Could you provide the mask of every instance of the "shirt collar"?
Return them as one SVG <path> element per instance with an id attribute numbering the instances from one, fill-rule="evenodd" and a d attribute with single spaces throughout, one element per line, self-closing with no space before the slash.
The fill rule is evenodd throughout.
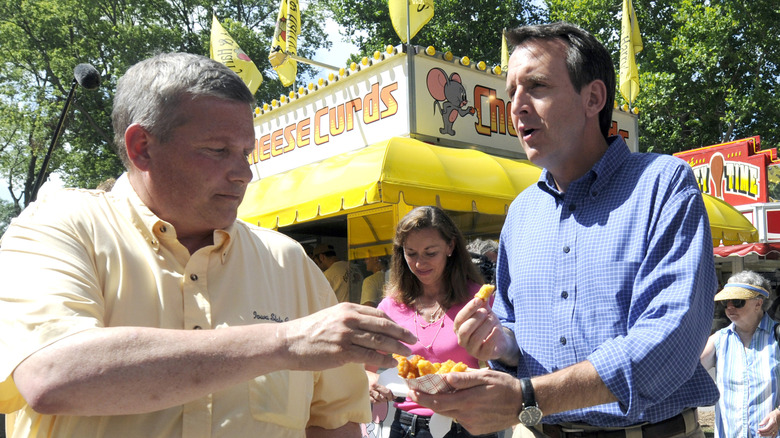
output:
<path id="1" fill-rule="evenodd" d="M 172 250 L 174 246 L 182 247 L 174 251 L 186 250 L 176 238 L 176 232 L 174 226 L 156 216 L 142 201 L 130 183 L 128 175 L 124 173 L 116 182 L 111 191 L 111 196 L 120 199 L 126 199 L 127 203 L 130 208 L 130 219 L 149 244 L 157 250 L 162 242 L 169 245 Z M 223 265 L 235 239 L 236 227 L 235 222 L 225 229 L 214 230 L 212 251 L 220 251 Z"/>
<path id="2" fill-rule="evenodd" d="M 609 145 L 607 150 L 600 160 L 584 175 L 570 185 L 570 190 L 581 185 L 585 185 L 592 196 L 596 196 L 609 182 L 611 178 L 631 153 L 623 138 L 619 136 L 612 136 L 607 139 Z M 556 185 L 553 177 L 547 169 L 543 169 L 541 174 L 537 183 L 541 189 L 555 196 L 562 196 Z"/>
<path id="3" fill-rule="evenodd" d="M 776 322 L 769 316 L 767 312 L 764 312 L 763 316 L 758 325 L 756 331 L 772 332 Z M 737 334 L 736 327 L 734 322 L 730 322 L 727 328 L 731 333 Z"/>

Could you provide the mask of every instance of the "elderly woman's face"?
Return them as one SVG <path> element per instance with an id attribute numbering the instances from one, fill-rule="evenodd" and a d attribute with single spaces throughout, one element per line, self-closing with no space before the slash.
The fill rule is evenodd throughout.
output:
<path id="1" fill-rule="evenodd" d="M 749 315 L 754 315 L 762 312 L 763 299 L 759 298 L 752 298 L 754 299 L 742 300 L 729 300 L 719 301 L 720 305 L 724 306 L 726 315 L 732 322 L 736 322 L 741 319 Z"/>

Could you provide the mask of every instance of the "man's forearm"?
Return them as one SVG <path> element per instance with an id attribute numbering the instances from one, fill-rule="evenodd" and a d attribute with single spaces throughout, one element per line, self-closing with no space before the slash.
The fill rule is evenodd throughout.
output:
<path id="1" fill-rule="evenodd" d="M 583 408 L 618 401 L 604 383 L 593 365 L 588 361 L 584 361 L 553 373 L 533 378 L 532 382 L 537 402 L 543 413 L 548 415 L 570 410 Z"/>
<path id="2" fill-rule="evenodd" d="M 283 368 L 284 354 L 283 347 L 274 334 L 277 325 L 255 325 L 219 330 L 188 331 L 132 327 L 100 328 L 88 330 L 63 339 L 36 352 L 20 364 L 14 372 L 14 378 L 19 390 L 32 407 L 42 413 L 66 415 L 112 415 L 150 412 L 182 404 L 205 395 L 263 374 Z"/>

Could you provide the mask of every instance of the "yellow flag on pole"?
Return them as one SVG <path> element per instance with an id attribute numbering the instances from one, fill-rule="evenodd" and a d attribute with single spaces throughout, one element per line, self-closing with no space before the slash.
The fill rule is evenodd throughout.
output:
<path id="1" fill-rule="evenodd" d="M 277 18 L 275 31 L 269 56 L 269 61 L 277 73 L 282 84 L 286 87 L 292 85 L 295 81 L 297 73 L 297 61 L 286 55 L 297 56 L 297 39 L 300 32 L 300 13 L 298 0 L 281 0 L 280 10 Z"/>
<path id="2" fill-rule="evenodd" d="M 639 92 L 639 78 L 635 58 L 635 54 L 643 50 L 643 45 L 635 12 L 630 0 L 623 0 L 621 35 L 620 46 L 621 44 L 620 61 L 619 88 L 624 98 L 631 104 L 636 98 Z"/>
<path id="3" fill-rule="evenodd" d="M 214 15 L 213 17 L 210 40 L 210 58 L 215 60 L 227 66 L 242 78 L 253 95 L 255 93 L 262 82 L 262 74 L 253 62 L 225 30 Z"/>
<path id="4" fill-rule="evenodd" d="M 393 28 L 403 43 L 407 43 L 407 1 L 410 18 L 410 29 L 412 38 L 431 20 L 434 14 L 434 0 L 389 0 L 389 11 Z"/>
<path id="5" fill-rule="evenodd" d="M 505 34 L 506 29 L 503 29 L 502 32 L 501 58 L 501 62 L 500 67 L 502 72 L 506 73 L 508 70 L 508 65 L 509 55 L 506 37 Z"/>

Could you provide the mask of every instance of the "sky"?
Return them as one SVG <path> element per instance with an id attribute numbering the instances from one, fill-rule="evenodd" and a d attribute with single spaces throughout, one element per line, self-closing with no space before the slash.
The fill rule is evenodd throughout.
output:
<path id="1" fill-rule="evenodd" d="M 325 26 L 326 35 L 333 44 L 332 49 L 320 49 L 315 52 L 314 60 L 341 68 L 342 67 L 348 67 L 347 62 L 350 55 L 358 52 L 358 48 L 352 44 L 343 42 L 342 37 L 339 32 L 339 25 L 331 19 L 327 19 Z M 326 76 L 331 71 L 323 69 L 319 69 L 319 71 L 315 78 Z"/>

